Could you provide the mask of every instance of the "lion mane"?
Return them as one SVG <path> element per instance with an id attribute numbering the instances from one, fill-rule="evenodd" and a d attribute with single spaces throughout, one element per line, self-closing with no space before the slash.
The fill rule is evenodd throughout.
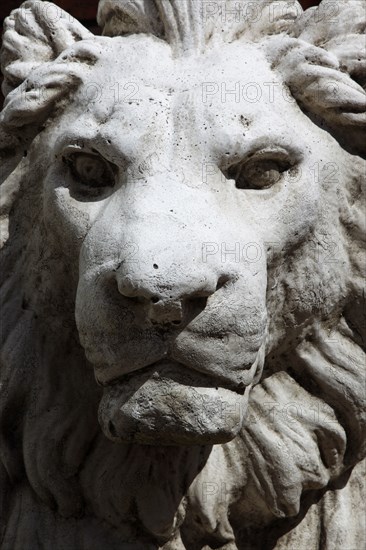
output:
<path id="1" fill-rule="evenodd" d="M 57 7 L 58 18 L 49 18 L 51 4 L 29 0 L 6 19 L 1 58 L 6 100 L 0 118 L 2 271 L 1 280 L 2 313 L 0 387 L 0 537 L 2 549 L 118 548 L 151 549 L 248 548 L 356 548 L 364 533 L 359 508 L 363 500 L 362 468 L 365 455 L 365 258 L 362 247 L 365 236 L 365 218 L 362 207 L 365 197 L 365 111 L 366 59 L 362 37 L 366 24 L 364 0 L 343 0 L 336 18 L 327 17 L 335 3 L 324 0 L 319 7 L 303 11 L 298 3 L 258 1 L 251 20 L 221 17 L 230 2 L 220 2 L 216 20 L 207 3 L 196 0 L 101 0 L 98 19 L 107 37 L 147 32 L 169 43 L 177 56 L 206 49 L 219 31 L 226 41 L 263 42 L 274 71 L 281 75 L 290 96 L 313 122 L 336 139 L 344 152 L 336 177 L 322 184 L 317 228 L 298 249 L 280 251 L 268 274 L 267 302 L 269 321 L 265 367 L 261 381 L 252 389 L 246 425 L 232 442 L 211 447 L 161 447 L 115 444 L 102 435 L 96 416 L 101 393 L 79 343 L 74 317 L 74 304 L 77 281 L 70 280 L 70 296 L 57 294 L 57 278 L 68 273 L 67 261 L 56 250 L 44 250 L 41 245 L 46 230 L 42 222 L 42 152 L 38 145 L 43 130 L 72 99 L 73 91 L 88 78 L 88 71 L 100 54 L 97 38 Z M 41 318 L 35 313 L 38 297 L 53 304 Z M 253 2 L 244 1 L 243 8 L 253 9 Z"/>

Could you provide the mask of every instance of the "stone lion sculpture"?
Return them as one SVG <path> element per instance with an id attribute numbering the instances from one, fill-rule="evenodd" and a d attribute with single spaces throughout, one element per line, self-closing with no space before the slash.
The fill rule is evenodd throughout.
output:
<path id="1" fill-rule="evenodd" d="M 322 2 L 320 7 L 303 11 L 297 2 L 206 2 L 199 0 L 101 0 L 98 17 L 105 35 L 96 37 L 56 5 L 30 0 L 12 13 L 5 22 L 1 59 L 6 99 L 0 120 L 0 145 L 2 192 L 2 318 L 0 466 L 2 550 L 198 549 L 360 549 L 364 543 L 365 354 L 365 257 L 363 253 L 365 180 L 365 1 Z"/>

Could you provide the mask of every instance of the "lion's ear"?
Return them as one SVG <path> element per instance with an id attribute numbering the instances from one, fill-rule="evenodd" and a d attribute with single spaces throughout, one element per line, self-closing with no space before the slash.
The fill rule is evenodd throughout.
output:
<path id="1" fill-rule="evenodd" d="M 278 46 L 273 45 L 277 51 L 277 59 L 274 63 L 280 70 L 293 95 L 306 110 L 323 120 L 348 151 L 364 156 L 366 152 L 364 135 L 366 127 L 366 40 L 365 36 L 366 24 L 366 0 L 343 0 L 339 3 L 332 0 L 322 0 L 319 6 L 306 10 L 294 25 L 290 34 L 295 39 L 292 44 L 278 41 Z"/>
<path id="2" fill-rule="evenodd" d="M 40 65 L 54 60 L 66 49 L 78 41 L 92 37 L 92 34 L 70 15 L 52 3 L 28 0 L 15 10 L 5 19 L 4 26 L 3 44 L 0 55 L 1 67 L 4 77 L 2 89 L 5 96 L 25 81 L 31 72 Z"/>
<path id="3" fill-rule="evenodd" d="M 319 6 L 305 11 L 295 25 L 295 35 L 306 42 L 324 49 L 333 54 L 338 60 L 341 70 L 348 73 L 363 88 L 366 84 L 366 4 L 365 0 L 342 0 L 342 2 L 334 2 L 334 0 L 322 0 Z"/>

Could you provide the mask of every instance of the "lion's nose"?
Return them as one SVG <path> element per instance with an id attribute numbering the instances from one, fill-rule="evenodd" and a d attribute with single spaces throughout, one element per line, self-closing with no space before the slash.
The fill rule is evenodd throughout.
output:
<path id="1" fill-rule="evenodd" d="M 136 276 L 118 274 L 117 279 L 118 289 L 121 295 L 135 303 L 138 303 L 144 306 L 147 316 L 153 324 L 171 324 L 179 326 L 186 319 L 191 318 L 197 315 L 205 308 L 208 297 L 212 295 L 222 284 L 216 281 L 214 277 L 206 277 L 196 278 L 192 275 L 186 282 L 181 281 L 181 283 L 160 285 L 155 283 L 153 279 L 143 278 Z"/>

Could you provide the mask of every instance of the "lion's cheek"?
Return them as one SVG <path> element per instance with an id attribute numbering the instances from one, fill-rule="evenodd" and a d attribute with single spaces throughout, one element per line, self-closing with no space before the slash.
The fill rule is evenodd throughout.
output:
<path id="1" fill-rule="evenodd" d="M 228 334 L 221 338 L 205 338 L 199 335 L 193 336 L 189 333 L 180 335 L 174 342 L 172 347 L 174 358 L 179 361 L 218 379 L 230 381 L 234 386 L 248 385 L 252 382 L 255 372 L 252 372 L 252 366 L 256 362 L 258 351 L 262 346 L 264 339 L 264 333 L 249 337 Z"/>
<path id="2" fill-rule="evenodd" d="M 80 252 L 82 244 L 98 215 L 103 201 L 94 203 L 77 201 L 72 197 L 68 188 L 61 185 L 55 174 L 51 174 L 44 189 L 43 200 L 44 218 L 48 233 L 64 252 L 66 257 L 74 254 L 77 259 Z"/>

